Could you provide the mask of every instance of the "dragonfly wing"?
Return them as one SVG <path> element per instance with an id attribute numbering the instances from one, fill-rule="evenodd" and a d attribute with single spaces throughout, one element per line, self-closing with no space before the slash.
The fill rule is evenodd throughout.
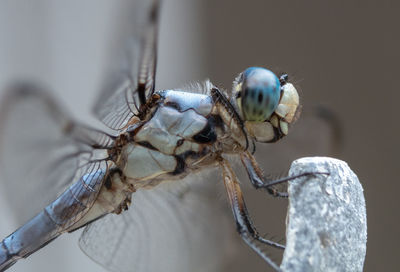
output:
<path id="1" fill-rule="evenodd" d="M 162 184 L 150 190 L 141 190 L 132 195 L 132 205 L 128 211 L 118 215 L 110 215 L 88 226 L 84 231 L 80 239 L 80 247 L 91 258 L 111 271 L 126 272 L 163 271 L 167 272 L 192 271 L 221 271 L 222 260 L 229 260 L 230 254 L 235 254 L 234 250 L 239 248 L 233 244 L 237 242 L 235 230 L 232 226 L 232 220 L 218 195 L 215 184 L 209 179 L 199 181 L 201 186 L 194 186 L 195 180 Z"/>
<path id="2" fill-rule="evenodd" d="M 74 181 L 80 178 L 83 174 L 97 170 L 105 164 L 101 161 L 90 163 L 93 159 L 105 156 L 104 151 L 95 151 L 94 147 L 104 147 L 112 143 L 112 138 L 102 133 L 87 128 L 71 120 L 66 112 L 41 89 L 27 84 L 23 84 L 10 88 L 3 100 L 0 110 L 0 147 L 1 191 L 7 199 L 19 223 L 23 223 L 50 203 Z"/>
<path id="3" fill-rule="evenodd" d="M 159 1 L 129 1 L 125 5 L 121 5 L 118 15 L 118 23 L 115 28 L 115 34 L 112 40 L 112 44 L 108 58 L 108 63 L 104 78 L 103 86 L 98 100 L 95 104 L 94 111 L 95 115 L 107 126 L 112 129 L 118 130 L 125 126 L 128 120 L 133 116 L 137 114 L 141 106 L 154 91 L 157 53 L 157 39 L 158 25 Z"/>

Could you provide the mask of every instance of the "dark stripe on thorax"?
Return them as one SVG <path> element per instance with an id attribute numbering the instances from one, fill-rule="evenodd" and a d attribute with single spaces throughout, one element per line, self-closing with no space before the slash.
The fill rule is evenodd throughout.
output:
<path id="1" fill-rule="evenodd" d="M 238 124 L 242 132 L 245 136 L 246 141 L 246 145 L 245 149 L 249 148 L 249 141 L 246 133 L 244 128 L 244 124 L 238 113 L 236 111 L 232 105 L 225 96 L 220 90 L 215 87 L 211 89 L 211 94 L 214 101 L 216 103 L 220 102 L 228 111 L 228 112 L 232 114 L 232 116 Z"/>

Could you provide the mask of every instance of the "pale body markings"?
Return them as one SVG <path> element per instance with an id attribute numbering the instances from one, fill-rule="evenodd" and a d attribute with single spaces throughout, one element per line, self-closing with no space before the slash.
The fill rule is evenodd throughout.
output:
<path id="1" fill-rule="evenodd" d="M 151 188 L 162 182 L 169 182 L 177 179 L 181 179 L 192 172 L 208 167 L 217 166 L 220 162 L 222 154 L 247 153 L 242 157 L 246 160 L 253 157 L 246 151 L 248 140 L 242 127 L 234 121 L 232 116 L 222 103 L 217 102 L 209 95 L 179 91 L 169 90 L 154 93 L 158 104 L 148 112 L 149 120 L 140 120 L 134 118 L 124 134 L 117 141 L 122 141 L 122 147 L 116 156 L 115 164 L 122 173 L 116 172 L 112 176 L 111 184 L 116 184 L 120 186 L 114 186 L 116 190 L 107 203 L 111 204 L 107 211 L 101 201 L 95 204 L 99 206 L 92 209 L 78 226 L 97 218 L 107 212 L 121 211 L 121 207 L 125 207 L 130 200 L 130 193 L 142 188 Z M 262 126 L 252 130 L 261 130 L 265 141 L 274 142 L 284 135 L 278 126 L 279 135 L 274 134 L 272 124 L 266 123 Z M 285 116 L 291 120 L 297 107 L 298 99 L 297 93 L 292 84 L 286 83 L 286 95 L 290 94 L 293 105 L 287 111 L 283 110 Z M 110 195 L 106 185 L 104 190 L 99 194 L 99 199 L 108 199 L 101 194 Z M 207 88 L 213 88 L 214 92 L 221 94 L 211 83 L 207 82 L 203 85 Z M 254 123 L 247 125 L 254 127 Z M 125 180 L 121 181 L 122 176 Z"/>
<path id="2" fill-rule="evenodd" d="M 287 81 L 287 76 L 283 75 L 279 78 L 268 70 L 261 68 L 248 68 L 235 79 L 231 96 L 219 89 L 209 82 L 195 86 L 188 90 L 172 90 L 154 91 L 158 2 L 149 7 L 144 20 L 143 27 L 138 34 L 141 47 L 136 75 L 132 70 L 128 77 L 129 87 L 124 90 L 130 96 L 116 102 L 126 102 L 117 114 L 111 111 L 98 113 L 99 118 L 107 125 L 118 132 L 115 136 L 88 129 L 73 122 L 59 112 L 60 118 L 65 121 L 64 129 L 76 145 L 82 144 L 94 150 L 106 150 L 106 157 L 87 160 L 87 166 L 79 179 L 40 213 L 0 243 L 0 271 L 4 271 L 19 259 L 28 256 L 65 232 L 70 232 L 88 224 L 110 213 L 119 214 L 128 208 L 135 191 L 145 188 L 150 189 L 165 181 L 180 179 L 193 172 L 218 165 L 222 170 L 225 187 L 227 191 L 239 234 L 250 247 L 275 269 L 279 270 L 278 266 L 256 245 L 255 241 L 280 248 L 285 247 L 259 236 L 248 215 L 236 175 L 223 154 L 239 155 L 255 188 L 264 188 L 275 196 L 288 196 L 283 192 L 276 191 L 272 186 L 294 177 L 273 181 L 266 181 L 251 152 L 255 141 L 272 143 L 287 135 L 289 126 L 295 119 L 299 103 L 299 98 L 295 87 Z M 15 87 L 8 100 L 16 105 L 29 97 L 53 106 L 53 102 L 40 90 L 25 85 Z M 88 137 L 89 133 L 101 134 L 101 140 Z M 114 98 L 112 93 L 108 95 L 111 102 Z"/>

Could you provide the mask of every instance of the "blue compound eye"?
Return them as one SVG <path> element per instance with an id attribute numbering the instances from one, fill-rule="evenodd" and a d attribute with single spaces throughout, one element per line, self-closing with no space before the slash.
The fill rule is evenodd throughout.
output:
<path id="1" fill-rule="evenodd" d="M 250 67 L 243 72 L 241 91 L 241 107 L 245 120 L 250 121 L 259 121 L 261 122 L 267 120 L 275 110 L 279 102 L 281 94 L 281 86 L 278 77 L 272 72 L 264 68 L 254 67 Z"/>

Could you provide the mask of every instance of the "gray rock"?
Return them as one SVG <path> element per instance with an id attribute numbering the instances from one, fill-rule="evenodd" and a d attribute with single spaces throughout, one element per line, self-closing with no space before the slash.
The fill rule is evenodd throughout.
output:
<path id="1" fill-rule="evenodd" d="M 306 172 L 329 172 L 331 175 L 319 175 L 299 178 L 289 182 L 289 205 L 287 217 L 287 225 L 286 236 L 287 242 L 281 266 L 283 271 L 362 271 L 366 252 L 367 229 L 365 200 L 363 194 L 363 189 L 357 177 L 345 162 L 335 159 L 323 157 L 300 158 L 293 162 L 290 171 L 290 176 Z"/>

